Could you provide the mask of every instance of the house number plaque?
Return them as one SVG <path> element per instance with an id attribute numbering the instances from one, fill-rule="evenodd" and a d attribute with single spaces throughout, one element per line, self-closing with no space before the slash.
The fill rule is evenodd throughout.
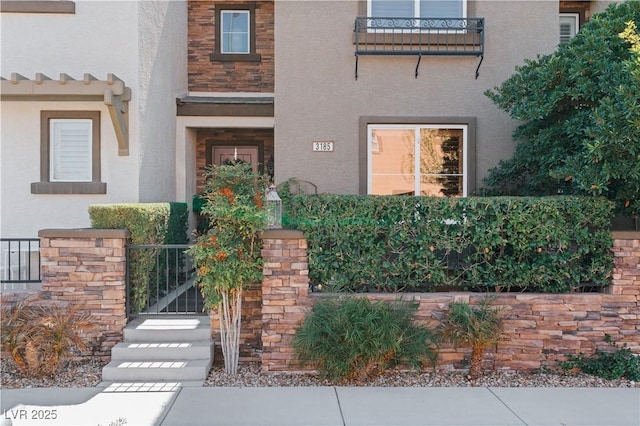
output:
<path id="1" fill-rule="evenodd" d="M 333 152 L 334 150 L 334 141 L 313 141 L 312 144 L 312 148 L 313 152 Z"/>

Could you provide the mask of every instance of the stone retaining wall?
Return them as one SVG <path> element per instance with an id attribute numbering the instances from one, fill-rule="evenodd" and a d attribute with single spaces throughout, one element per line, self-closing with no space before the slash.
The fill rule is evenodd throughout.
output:
<path id="1" fill-rule="evenodd" d="M 486 367 L 490 369 L 524 371 L 554 366 L 568 354 L 584 353 L 590 355 L 597 349 L 606 349 L 605 334 L 610 335 L 617 344 L 627 344 L 635 354 L 640 352 L 640 231 L 614 232 L 614 266 L 612 283 L 604 293 L 558 294 L 498 293 L 496 303 L 504 308 L 505 322 L 505 339 L 488 352 Z M 125 230 L 40 230 L 42 291 L 34 294 L 2 293 L 0 297 L 3 306 L 27 296 L 41 303 L 79 305 L 81 310 L 87 312 L 97 326 L 95 356 L 108 358 L 112 347 L 122 339 L 122 330 L 126 324 L 125 287 L 126 256 L 125 248 L 129 235 Z M 274 230 L 263 232 L 264 281 L 246 291 L 243 306 L 243 327 L 241 347 L 241 362 L 261 361 L 263 372 L 296 372 L 291 342 L 297 329 L 320 295 L 309 293 L 307 243 L 301 231 Z M 461 292 L 406 294 L 401 296 L 420 302 L 416 319 L 435 327 L 443 317 L 451 302 L 461 300 L 476 302 L 483 294 Z M 439 368 L 446 370 L 467 368 L 470 349 L 444 345 L 440 350 Z M 394 300 L 397 294 L 367 294 L 372 299 Z M 216 316 L 211 314 L 213 332 L 217 329 Z"/>
<path id="2" fill-rule="evenodd" d="M 487 369 L 525 371 L 554 366 L 568 354 L 583 352 L 588 355 L 599 349 L 606 349 L 605 334 L 609 335 L 619 344 L 627 344 L 633 352 L 640 354 L 640 232 L 614 232 L 614 268 L 612 282 L 605 293 L 560 294 L 498 293 L 496 303 L 504 308 L 505 321 L 504 340 L 487 352 Z M 262 370 L 266 372 L 294 371 L 291 341 L 297 329 L 319 295 L 308 295 L 308 267 L 306 255 L 306 241 L 300 232 L 288 231 L 280 234 L 270 231 L 265 233 L 263 256 L 265 260 L 263 290 Z M 454 301 L 468 301 L 474 304 L 483 294 L 460 292 L 456 293 L 437 293 L 405 294 L 401 296 L 420 302 L 416 319 L 435 327 L 444 316 L 449 304 Z M 451 344 L 441 347 L 438 367 L 444 370 L 468 368 L 469 348 L 456 348 Z M 367 294 L 372 299 L 395 300 L 398 294 Z"/>

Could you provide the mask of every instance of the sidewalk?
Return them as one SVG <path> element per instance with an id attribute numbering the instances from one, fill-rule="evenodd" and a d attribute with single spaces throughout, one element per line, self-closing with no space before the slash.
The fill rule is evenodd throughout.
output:
<path id="1" fill-rule="evenodd" d="M 0 389 L 0 425 L 71 425 L 132 426 L 152 425 L 173 426 L 210 425 L 441 425 L 553 425 L 640 426 L 640 388 L 473 388 L 313 387 L 251 387 L 245 388 L 181 387 L 176 384 L 139 384 L 140 386 L 111 386 L 107 388 Z"/>

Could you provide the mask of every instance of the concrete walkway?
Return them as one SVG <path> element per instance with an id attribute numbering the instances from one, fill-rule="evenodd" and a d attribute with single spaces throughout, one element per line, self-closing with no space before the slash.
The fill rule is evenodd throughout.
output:
<path id="1" fill-rule="evenodd" d="M 183 387 L 178 384 L 146 384 L 113 384 L 106 388 L 73 388 L 0 390 L 1 425 L 72 425 L 131 426 L 155 425 L 172 426 L 213 425 L 430 425 L 557 425 L 640 426 L 640 388 L 468 388 L 294 387 L 255 387 L 243 388 Z"/>

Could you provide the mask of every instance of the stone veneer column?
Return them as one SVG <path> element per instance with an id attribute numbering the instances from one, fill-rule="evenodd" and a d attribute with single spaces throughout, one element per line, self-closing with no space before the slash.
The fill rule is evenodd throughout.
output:
<path id="1" fill-rule="evenodd" d="M 126 244 L 129 238 L 129 232 L 125 230 L 97 229 L 48 229 L 39 231 L 40 245 L 42 287 L 40 298 L 80 307 L 79 311 L 88 313 L 97 327 L 94 336 L 97 340 L 96 355 L 105 358 L 109 357 L 111 348 L 122 339 L 122 331 L 126 324 Z"/>
<path id="2" fill-rule="evenodd" d="M 636 296 L 636 303 L 640 297 L 640 231 L 614 231 L 613 236 L 614 242 L 613 246 L 614 262 L 614 267 L 612 279 L 612 284 L 609 288 L 609 293 L 613 295 L 625 295 Z"/>
<path id="3" fill-rule="evenodd" d="M 264 260 L 262 290 L 263 303 L 262 308 L 262 342 L 263 346 L 262 361 L 262 372 L 275 372 L 290 371 L 293 358 L 293 350 L 291 343 L 297 329 L 311 308 L 312 302 L 308 296 L 309 284 L 308 274 L 307 243 L 302 232 L 293 230 L 268 230 L 263 233 L 263 243 L 262 256 Z"/>

